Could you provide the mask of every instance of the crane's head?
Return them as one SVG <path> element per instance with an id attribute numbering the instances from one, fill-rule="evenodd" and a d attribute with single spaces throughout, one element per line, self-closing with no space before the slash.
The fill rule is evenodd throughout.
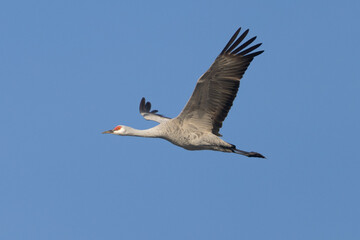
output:
<path id="1" fill-rule="evenodd" d="M 114 128 L 114 129 L 102 132 L 104 134 L 113 134 L 120 135 L 124 135 L 125 131 L 125 126 L 119 125 Z"/>

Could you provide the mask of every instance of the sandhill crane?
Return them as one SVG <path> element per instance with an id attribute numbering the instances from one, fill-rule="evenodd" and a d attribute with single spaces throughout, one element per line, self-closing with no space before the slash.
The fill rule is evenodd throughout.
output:
<path id="1" fill-rule="evenodd" d="M 253 37 L 238 47 L 247 35 L 250 29 L 245 30 L 238 38 L 241 28 L 239 28 L 234 34 L 225 47 L 210 67 L 198 80 L 194 91 L 181 113 L 173 119 L 157 114 L 157 110 L 151 111 L 151 103 L 142 98 L 140 104 L 140 114 L 147 120 L 157 121 L 159 124 L 153 128 L 142 130 L 135 129 L 127 126 L 119 125 L 113 129 L 103 132 L 104 133 L 119 135 L 158 138 L 162 138 L 167 140 L 176 145 L 188 150 L 210 150 L 235 153 L 251 157 L 265 158 L 258 152 L 248 152 L 237 149 L 235 145 L 226 142 L 220 138 L 219 130 L 231 107 L 238 91 L 240 80 L 254 57 L 262 53 L 263 51 L 252 52 L 262 44 L 260 43 L 247 48 L 257 37 Z"/>

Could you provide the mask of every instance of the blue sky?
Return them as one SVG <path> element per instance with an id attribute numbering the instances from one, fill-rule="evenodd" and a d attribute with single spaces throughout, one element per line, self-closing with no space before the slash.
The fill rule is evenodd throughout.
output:
<path id="1" fill-rule="evenodd" d="M 128 239 L 189 239 L 360 239 L 359 144 L 360 127 L 359 96 L 359 53 L 360 31 L 358 27 L 360 5 L 358 1 L 311 1 L 284 1 L 9 1 L 0 3 L 0 131 L 0 239 Z M 146 97 L 160 113 L 170 117 L 176 117 L 192 93 L 197 79 L 207 69 L 239 26 L 250 29 L 250 36 L 257 36 L 265 52 L 254 60 L 242 80 L 238 95 L 221 131 L 226 141 L 237 145 L 239 149 L 261 152 L 268 160 L 250 159 L 239 155 L 208 151 L 187 151 L 162 140 L 112 136 L 100 134 L 119 124 L 145 129 L 155 125 L 141 118 L 137 108 L 142 96 Z"/>

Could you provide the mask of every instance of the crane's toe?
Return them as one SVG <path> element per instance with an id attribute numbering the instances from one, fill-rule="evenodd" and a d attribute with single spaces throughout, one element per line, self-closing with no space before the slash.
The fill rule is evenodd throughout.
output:
<path id="1" fill-rule="evenodd" d="M 262 155 L 262 154 L 255 152 L 250 152 L 246 155 L 249 157 L 254 157 L 263 158 L 267 158 Z"/>

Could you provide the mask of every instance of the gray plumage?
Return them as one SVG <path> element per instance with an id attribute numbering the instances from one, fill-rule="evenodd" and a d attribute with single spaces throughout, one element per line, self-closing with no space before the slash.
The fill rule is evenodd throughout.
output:
<path id="1" fill-rule="evenodd" d="M 139 108 L 140 114 L 147 120 L 155 121 L 159 123 L 161 123 L 170 119 L 159 114 L 157 114 L 158 110 L 152 110 L 151 112 L 151 104 L 150 102 L 146 102 L 144 96 L 141 100 Z"/>
<path id="2" fill-rule="evenodd" d="M 244 31 L 238 38 L 241 28 L 239 28 L 232 37 L 211 66 L 198 80 L 193 93 L 181 113 L 175 118 L 171 119 L 167 117 L 157 114 L 158 110 L 151 110 L 151 103 L 142 98 L 139 106 L 140 114 L 147 120 L 159 122 L 160 124 L 152 128 L 145 130 L 138 130 L 124 126 L 118 126 L 120 130 L 110 130 L 103 133 L 111 133 L 119 135 L 125 135 L 163 138 L 179 146 L 189 150 L 212 150 L 237 153 L 250 157 L 257 157 L 264 158 L 264 156 L 255 152 L 248 152 L 236 149 L 235 145 L 228 143 L 221 139 L 219 131 L 232 105 L 238 91 L 240 80 L 253 59 L 264 51 L 252 52 L 259 47 L 261 43 L 248 47 L 256 38 L 255 36 L 244 43 L 242 42 L 248 34 L 249 30 Z"/>
<path id="3" fill-rule="evenodd" d="M 241 29 L 238 29 L 220 54 L 211 66 L 199 79 L 192 95 L 182 112 L 180 113 L 179 118 L 183 118 L 185 122 L 197 122 L 202 121 L 206 131 L 210 131 L 220 137 L 219 130 L 230 109 L 237 94 L 240 82 L 240 80 L 254 57 L 262 53 L 264 51 L 259 51 L 249 54 L 247 54 L 259 47 L 262 44 L 257 44 L 245 50 L 242 50 L 256 39 L 256 37 L 252 38 L 237 48 L 236 48 L 246 36 L 249 30 L 247 30 L 234 42 Z"/>

